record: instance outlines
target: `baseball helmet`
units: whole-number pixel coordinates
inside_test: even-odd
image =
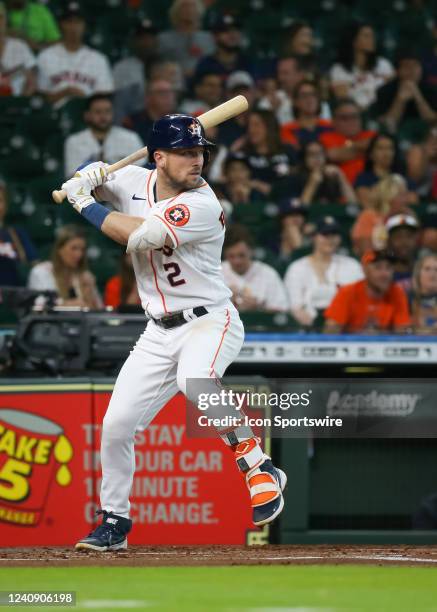
[[[205,165],[209,160],[209,148],[216,145],[206,139],[204,129],[199,120],[195,117],[189,115],[179,114],[173,114],[164,116],[155,122],[150,133],[147,146],[150,162],[154,161],[154,152],[158,149],[178,149],[191,148],[199,146],[205,147],[204,157],[205,159]]]

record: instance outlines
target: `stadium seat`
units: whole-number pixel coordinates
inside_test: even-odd
[[[59,126],[64,136],[68,136],[70,134],[81,130],[85,128],[85,125],[83,120],[83,116],[85,105],[85,100],[81,98],[75,98],[70,100],[64,105],[62,107],[59,112]]]

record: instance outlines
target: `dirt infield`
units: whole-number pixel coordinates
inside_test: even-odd
[[[241,546],[143,547],[134,546],[125,551],[101,553],[91,551],[87,552],[66,548],[0,548],[0,567],[16,566],[28,566],[49,567],[105,565],[142,567],[163,566],[219,566],[242,565],[325,565],[356,564],[379,565],[424,566],[437,568],[437,546],[400,546],[324,545],[296,546],[283,545],[279,546],[245,547]]]

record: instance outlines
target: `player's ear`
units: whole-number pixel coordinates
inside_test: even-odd
[[[165,153],[162,151],[158,150],[154,152],[154,161],[156,165],[156,167],[164,168],[166,159],[165,158]]]

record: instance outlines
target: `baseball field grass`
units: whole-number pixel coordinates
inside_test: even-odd
[[[76,591],[77,602],[75,608],[41,607],[29,609],[60,609],[118,611],[122,609],[162,611],[284,612],[288,611],[311,612],[370,610],[374,612],[393,611],[437,611],[437,570],[433,568],[345,566],[325,566],[187,567],[163,567],[133,568],[129,567],[5,568],[0,569],[0,591]],[[30,610],[13,605],[10,610]]]

